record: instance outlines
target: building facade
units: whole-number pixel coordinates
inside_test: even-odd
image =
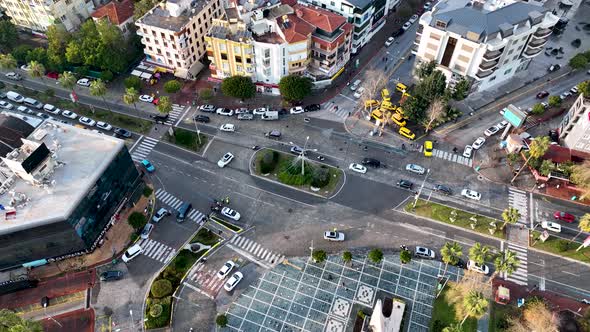
[[[550,12],[539,6],[522,2],[509,3],[503,7],[487,10],[488,6],[480,2],[466,2],[462,0],[447,0],[437,4],[432,11],[427,12],[422,15],[412,50],[416,56],[415,67],[425,62],[435,61],[438,69],[446,75],[448,83],[452,85],[464,78],[472,82],[472,91],[481,91],[506,81],[519,72],[526,70],[533,58],[542,53],[544,46],[552,32],[552,28],[559,19]]]
[[[108,20],[113,25],[117,26],[126,38],[130,32],[129,25],[133,24],[133,13],[134,9],[133,0],[114,0],[96,9],[90,16],[96,21],[103,19]]]
[[[44,32],[50,25],[60,23],[69,31],[75,30],[83,21],[87,19],[94,10],[95,6],[92,0],[30,0],[26,1],[20,0],[0,0],[0,6],[6,10],[6,14],[11,18],[13,23],[18,26],[35,31]]]
[[[581,94],[580,94],[563,119],[559,128],[559,135],[561,143],[568,148],[590,153],[590,99]]]
[[[221,16],[222,6],[220,0],[168,0],[161,3],[136,21],[137,33],[142,37],[141,41],[144,46],[145,62],[152,64],[163,70],[173,73],[175,76],[186,79],[194,79],[203,67],[202,60],[206,53],[206,47],[205,36],[212,25],[212,20]]]
[[[115,219],[115,215],[141,183],[141,178],[122,140],[52,121],[46,121],[26,138],[21,146],[0,160],[0,270],[41,264],[73,255],[92,252],[99,244],[104,234]]]

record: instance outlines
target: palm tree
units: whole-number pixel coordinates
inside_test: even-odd
[[[136,106],[136,102],[139,101],[139,94],[137,90],[133,87],[131,87],[126,89],[125,93],[123,96],[123,100],[125,104],[129,105],[133,104],[135,110],[139,113]]]
[[[488,300],[486,300],[482,293],[471,289],[463,299],[463,306],[466,314],[462,320],[460,325],[462,325],[468,317],[473,317],[477,319],[481,317],[486,313],[488,305]]]
[[[504,222],[501,227],[503,230],[507,223],[513,224],[517,223],[521,216],[520,212],[516,208],[512,207],[509,207],[502,212],[502,218]]]
[[[75,86],[77,81],[75,75],[68,71],[61,73],[63,74],[59,76],[58,81],[62,87],[67,88],[65,89],[71,90],[73,96]]]
[[[510,275],[516,271],[519,267],[520,261],[517,257],[515,252],[510,250],[505,250],[498,254],[495,259],[494,262],[496,270],[490,279],[492,281],[498,273],[505,273],[508,275]]]
[[[30,67],[29,73],[32,77],[37,78],[41,78],[41,79],[43,83],[47,88],[47,86],[44,80],[45,71],[45,67],[40,63],[36,61],[31,61],[29,64],[29,69]]]
[[[443,328],[442,332],[463,332],[461,325],[457,324],[452,324],[448,326],[444,328]]]
[[[171,102],[169,97],[165,96],[160,98],[159,99],[157,106],[157,109],[160,113],[165,114],[167,114],[171,112],[172,108],[172,102]]]
[[[93,96],[97,96],[101,97],[106,107],[110,112],[111,110],[106,101],[104,97],[107,91],[106,85],[101,79],[97,79],[97,80],[92,81],[89,88],[90,94]]]
[[[526,161],[524,165],[520,168],[516,175],[512,178],[511,183],[516,179],[523,169],[525,169],[532,157],[536,159],[540,158],[545,154],[549,147],[550,143],[550,139],[547,135],[542,137],[539,137],[532,141],[529,147],[529,156]]]
[[[445,264],[445,269],[443,273],[443,277],[446,273],[449,264],[456,265],[459,261],[462,255],[462,246],[456,242],[446,242],[443,246],[440,251],[442,260]]]
[[[486,245],[482,245],[481,243],[476,243],[471,247],[469,251],[469,258],[473,261],[479,265],[481,265],[485,263],[485,261],[489,260],[491,256],[491,249],[490,247]]]
[[[352,256],[351,252],[347,251],[346,251],[342,253],[342,258],[345,264],[347,264],[351,262],[352,260]]]
[[[0,68],[3,69],[11,69],[16,68],[17,64],[17,62],[15,58],[10,54],[0,54]]]
[[[583,232],[590,232],[590,213],[585,213],[580,219],[578,225],[578,229],[580,230],[576,235],[570,242],[572,242]]]

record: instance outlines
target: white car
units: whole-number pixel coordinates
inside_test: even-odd
[[[572,87],[569,91],[569,92],[573,94],[577,94],[579,91],[579,90],[577,86]]]
[[[28,112],[33,112],[30,109],[25,106],[18,106],[17,109],[17,111],[24,113],[28,113],[31,114]]]
[[[262,115],[267,114],[265,113],[269,110],[268,109],[263,107],[264,108],[257,108],[253,110],[253,115]]]
[[[9,72],[5,74],[6,77],[12,80],[21,80],[22,78],[23,77],[19,74],[14,72]]]
[[[484,133],[484,135],[489,137],[497,133],[500,129],[497,125],[495,125],[487,129],[486,130]]]
[[[364,174],[367,172],[367,168],[364,166],[360,164],[356,163],[352,163],[349,165],[349,169],[355,172],[359,173]]]
[[[81,78],[83,79],[79,79],[77,82],[78,85],[86,87],[89,87],[91,82],[88,78]]]
[[[218,270],[217,276],[219,279],[223,279],[232,271],[235,266],[235,263],[232,261],[230,260],[226,262],[219,271]]]
[[[361,96],[362,96],[365,89],[364,87],[360,87],[355,91],[356,92],[352,95],[357,99],[361,98]]]
[[[152,96],[148,95],[147,95],[143,94],[145,95],[140,95],[139,98],[140,101],[148,103],[153,103],[154,99]]]
[[[432,250],[428,248],[419,246],[416,246],[416,249],[414,254],[418,257],[430,259],[434,259],[436,256],[435,252]]]
[[[485,142],[485,138],[483,137],[478,137],[474,142],[472,145],[473,149],[477,150],[482,147]]]
[[[93,120],[87,117],[80,117],[79,120],[79,122],[83,124],[91,127],[96,125],[96,121]]]
[[[426,11],[429,10],[431,8],[432,4],[431,2],[426,2],[423,7],[425,11],[426,9]]]
[[[70,119],[75,119],[77,118],[77,114],[68,110],[64,110],[62,113],[63,116]]]
[[[236,221],[239,221],[241,217],[241,215],[236,211],[228,207],[223,207],[221,211],[221,214],[226,217]]]
[[[412,15],[408,22],[410,22],[412,24],[416,22],[419,18],[420,17],[416,14],[415,14],[413,15]]]
[[[20,65],[20,69],[24,71],[30,71],[30,66],[26,65],[22,65],[21,67]]]
[[[385,46],[388,47],[394,42],[394,37],[389,37],[385,43]]]
[[[205,112],[214,112],[216,110],[215,106],[211,105],[202,105],[198,108],[202,111]]]
[[[232,109],[222,108],[218,108],[217,107],[216,114],[221,115],[228,116],[232,116],[234,115],[234,111]]]
[[[243,114],[248,114],[251,112],[246,108],[238,108],[234,110],[234,114],[238,115]]]
[[[232,291],[243,278],[243,274],[241,272],[237,272],[233,274],[224,285],[224,289],[229,292]]]
[[[14,107],[11,103],[4,101],[0,101],[0,108],[5,109],[12,109]]]
[[[479,201],[481,198],[481,194],[475,191],[468,189],[464,189],[461,191],[461,195],[467,198],[468,198]]]
[[[548,108],[549,106],[550,105],[546,102],[542,102],[541,104],[544,108]]]
[[[45,104],[43,108],[46,112],[56,115],[59,115],[61,111],[61,110],[53,105],[49,104]]]
[[[126,250],[122,257],[122,260],[126,263],[130,261],[141,254],[143,251],[143,250],[139,244],[136,244]]]
[[[339,242],[344,241],[345,237],[344,233],[335,231],[325,231],[323,237],[325,240]]]
[[[232,124],[223,124],[220,128],[221,131],[230,132],[234,132],[235,130],[235,126]]]
[[[144,227],[140,235],[141,238],[143,239],[147,239],[151,233],[154,227],[154,225],[150,223],[147,223]]]
[[[159,222],[165,217],[171,214],[168,210],[164,208],[161,208],[153,215],[152,220],[152,221],[157,223]]]
[[[562,232],[561,231],[561,225],[557,223],[553,222],[544,221],[541,223],[541,227],[544,229],[558,233]]]
[[[467,158],[471,158],[473,149],[474,148],[470,145],[466,145],[463,153],[463,157]]]
[[[221,159],[218,161],[217,165],[221,168],[225,167],[228,164],[233,160],[234,156],[232,153],[228,152],[227,153],[223,155]]]
[[[297,106],[290,109],[290,114],[300,114],[305,112],[303,107],[299,106]]]
[[[405,31],[409,29],[411,27],[412,23],[408,22],[406,22],[402,27],[403,30]]]
[[[96,127],[98,127],[98,128],[106,131],[110,131],[112,128],[112,126],[105,122],[99,121],[96,123]]]
[[[509,123],[505,120],[502,121],[496,125],[499,129],[504,129],[508,124]]]
[[[490,270],[489,271],[489,267],[486,264],[480,265],[475,262],[471,260],[469,260],[467,264],[468,271],[469,270],[474,271],[481,274],[488,275]]]
[[[410,172],[422,175],[423,174],[426,172],[426,169],[423,167],[419,165],[415,164],[407,164],[405,169]]]

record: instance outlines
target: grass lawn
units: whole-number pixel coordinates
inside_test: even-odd
[[[506,320],[509,317],[517,313],[519,309],[517,307],[510,305],[503,305],[490,301],[491,308],[489,324],[489,332],[501,332],[506,330],[502,326],[502,322]]]
[[[219,237],[215,234],[209,230],[205,228],[201,228],[193,238],[191,239],[190,243],[194,243],[198,242],[205,245],[209,245],[211,246],[219,242]]]
[[[535,242],[535,240],[531,241],[532,247],[562,256],[581,261],[586,262],[590,262],[590,253],[587,253],[590,249],[586,248],[583,248],[576,252],[576,249],[582,244],[578,242],[574,242],[570,243],[569,240],[561,239],[553,236],[549,236],[549,238],[544,242],[539,240]],[[537,239],[541,233],[537,231],[533,231],[533,239]],[[581,236],[577,238],[585,238]]]
[[[241,228],[237,226],[218,217],[212,217],[211,219],[215,222],[216,222],[226,227],[235,232],[238,232],[242,230]]]
[[[430,321],[430,331],[439,332],[444,328],[454,323],[460,323],[455,316],[455,307],[448,302],[446,296],[448,290],[453,284],[447,284],[447,286],[438,298],[436,298],[433,304],[432,317]],[[468,318],[464,323],[462,327],[462,331],[468,332],[477,331],[477,320],[473,318]]]
[[[170,136],[168,132],[164,136],[165,140],[171,143],[192,151],[198,152],[207,144],[208,140],[208,136],[204,134],[199,134],[200,138],[200,142],[199,140],[196,132],[195,132],[180,128],[174,128],[174,137]]]
[[[499,238],[504,238],[504,233],[500,229],[503,222],[499,220],[480,215],[475,215],[472,213],[444,205],[432,202],[428,202],[424,200],[418,200],[415,210],[412,209],[413,201],[407,204],[404,209],[407,212],[439,221],[454,225],[468,229],[472,229],[470,225],[471,222],[470,218],[474,216],[477,220],[477,224],[473,230],[480,233],[489,234],[490,222],[496,222],[497,229],[492,235]],[[455,221],[453,224],[449,219],[453,210],[456,211]]]

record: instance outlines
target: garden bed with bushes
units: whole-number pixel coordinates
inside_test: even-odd
[[[569,240],[558,238],[554,236],[549,236],[547,240],[543,243],[539,238],[541,232],[537,231],[533,231],[530,246],[540,250],[546,251],[561,256],[566,257],[580,261],[585,262],[590,262],[590,255],[585,251],[589,250],[584,248],[579,251],[575,251],[582,243],[576,242],[570,242]],[[583,234],[577,238],[580,239],[584,239]]]
[[[192,151],[196,152],[200,152],[203,147],[207,144],[208,140],[208,136],[204,134],[198,134],[192,131],[180,128],[174,128],[174,134],[172,137],[168,132],[163,136],[164,140],[173,144]],[[200,136],[200,142],[198,137],[198,135]]]
[[[302,175],[302,164],[300,158],[274,150],[265,149],[257,152],[254,170],[255,174],[277,181],[283,184],[325,196],[330,196],[341,184],[341,178],[342,170],[326,165],[306,160],[303,166],[304,170]]]

